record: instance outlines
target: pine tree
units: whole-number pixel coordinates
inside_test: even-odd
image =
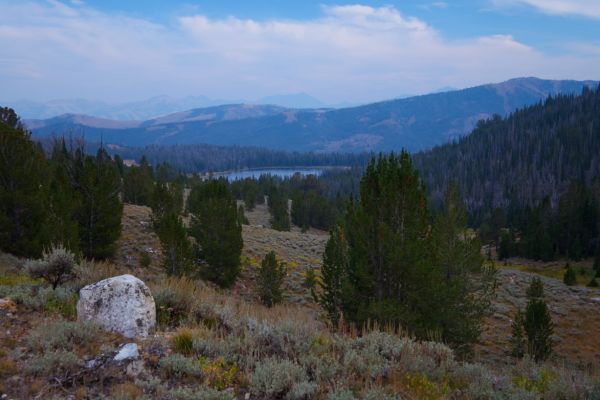
[[[567,267],[563,276],[563,281],[565,285],[572,286],[577,284],[577,279],[576,274],[573,268],[568,264],[567,263]]]
[[[238,207],[238,220],[241,226],[242,225],[248,225],[249,223],[248,219],[246,218],[244,210],[244,206],[240,204]]]
[[[271,251],[265,255],[258,272],[258,290],[261,301],[265,306],[270,307],[281,302],[283,297],[282,288],[287,271],[285,263],[278,261],[274,252]]]
[[[76,189],[71,176],[73,165],[73,161],[71,155],[67,149],[64,138],[60,138],[54,144],[50,162],[51,173],[52,175],[49,187],[48,209],[49,213],[50,241],[55,244],[61,244],[67,249],[74,253],[78,252],[80,247],[79,238],[79,226],[77,218],[78,212],[81,206],[81,201],[80,196]]]
[[[273,187],[269,192],[268,201],[268,205],[271,216],[271,227],[276,230],[283,231],[289,231],[291,227],[287,196],[279,189]]]
[[[525,332],[527,336],[527,352],[535,361],[542,361],[548,358],[552,352],[553,343],[551,338],[554,326],[544,298],[543,285],[539,277],[533,278],[533,279],[527,292],[528,300],[523,324]]]
[[[517,310],[517,312],[512,323],[511,328],[512,335],[510,340],[511,346],[511,355],[517,358],[521,358],[525,355],[526,351],[526,344],[524,328],[524,319],[523,314],[521,310]]]
[[[48,183],[49,179],[47,162],[39,148],[31,141],[30,135],[21,125],[17,116],[13,110],[8,108],[0,108],[0,247],[3,251],[12,253],[19,256],[34,257],[40,256],[44,247],[49,244],[49,237],[47,203]]]
[[[75,174],[75,180],[81,199],[81,206],[78,213],[80,244],[83,254],[87,257],[100,259],[110,257],[116,249],[116,240],[120,237],[123,205],[119,197],[121,186],[118,170],[104,149],[100,148],[95,157],[88,156],[84,157],[81,149],[76,153],[75,166],[78,170]]]
[[[594,258],[593,269],[596,273],[597,276],[600,276],[600,240],[598,244],[596,247],[595,257]]]
[[[531,280],[530,285],[527,289],[526,291],[526,295],[528,299],[536,299],[543,298],[544,296],[544,291],[543,284],[540,278],[535,277]]]
[[[152,209],[152,215],[153,223],[156,227],[160,222],[164,216],[170,213],[174,213],[178,216],[182,211],[182,190],[181,186],[175,183],[165,183],[159,182],[154,186],[150,204]]]
[[[200,268],[201,276],[224,287],[229,287],[234,283],[240,271],[240,258],[243,244],[236,202],[231,193],[225,180],[221,179],[200,183],[193,187],[188,200],[189,207],[192,217],[190,232],[195,239],[198,246],[198,255],[204,262]]]
[[[138,166],[133,166],[124,171],[123,184],[123,198],[124,202],[134,204],[147,206],[151,204],[154,185],[153,172],[146,159],[143,155]]]
[[[498,260],[505,260],[509,258],[513,255],[514,249],[514,242],[512,237],[509,232],[502,232],[500,239],[500,242],[498,250]]]
[[[329,319],[333,326],[337,326],[339,320],[343,312],[344,304],[344,288],[347,277],[349,262],[348,246],[343,229],[338,224],[332,230],[324,252],[323,263],[321,270],[321,284],[322,293],[318,298],[320,304],[328,315]]]
[[[171,210],[162,217],[157,225],[156,232],[161,244],[163,259],[162,264],[168,275],[174,275],[179,276],[191,273],[192,261],[193,254],[191,244],[188,239],[187,230],[178,214],[175,211]]]
[[[480,241],[467,233],[467,213],[461,201],[456,185],[451,182],[446,193],[443,211],[436,217],[432,234],[432,247],[435,266],[438,268],[437,275],[432,283],[435,288],[435,303],[428,317],[437,323],[435,329],[441,331],[443,341],[449,344],[462,356],[469,355],[481,332],[482,319],[489,308],[495,285],[495,269],[484,267]]]

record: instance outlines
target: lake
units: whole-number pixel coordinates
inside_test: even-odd
[[[252,169],[219,173],[215,173],[215,176],[224,176],[229,181],[233,181],[248,178],[253,178],[257,179],[264,174],[268,174],[284,178],[290,177],[297,173],[304,175],[309,175],[311,174],[319,176],[323,172],[323,168],[303,168],[274,168],[256,169]]]

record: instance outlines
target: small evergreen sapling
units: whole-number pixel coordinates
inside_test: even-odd
[[[281,302],[283,297],[282,288],[284,279],[287,273],[287,269],[285,263],[278,261],[274,252],[270,251],[264,258],[259,269],[258,284],[259,295],[262,303],[268,307],[272,307],[273,305]]]
[[[596,273],[596,277],[600,276],[600,242],[597,246],[597,247],[594,260],[593,269]]]
[[[577,284],[577,279],[576,274],[573,268],[567,263],[567,264],[563,278],[563,281],[565,285],[572,286]]]
[[[548,358],[552,352],[552,339],[553,329],[554,325],[544,298],[543,285],[540,278],[535,277],[532,281],[530,287],[527,292],[528,301],[523,324],[524,329],[527,336],[528,352],[535,361],[542,361]]]
[[[525,354],[526,348],[526,344],[524,328],[524,321],[523,314],[521,310],[517,310],[517,312],[511,326],[512,330],[512,335],[510,343],[512,347],[511,351],[511,355],[516,358],[522,358]]]
[[[536,361],[542,361],[546,359],[551,355],[553,343],[551,338],[554,325],[548,310],[544,297],[543,285],[541,279],[536,277],[531,282],[527,292],[528,303],[525,312],[518,310],[512,325],[511,350],[511,355],[517,358],[521,358],[527,353]]]
[[[594,276],[594,278],[593,276],[588,284],[588,287],[598,287],[599,285],[597,279],[596,281],[596,276]]]

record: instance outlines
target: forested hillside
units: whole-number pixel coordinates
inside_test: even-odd
[[[573,179],[597,190],[600,181],[600,90],[585,89],[581,95],[560,95],[548,99],[544,102],[515,112],[503,120],[498,116],[479,124],[471,134],[454,143],[441,146],[415,156],[415,162],[425,180],[432,202],[439,202],[449,181],[454,180],[458,185],[470,212],[476,214],[499,208],[507,208],[512,205],[525,207],[536,205],[546,196],[550,197],[551,204],[556,205],[560,194],[564,193]]]

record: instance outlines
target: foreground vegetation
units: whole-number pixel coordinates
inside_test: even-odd
[[[78,279],[54,291],[23,275],[23,261],[4,255],[2,259],[2,281],[0,296],[14,299],[17,309],[9,316],[3,311],[2,333],[0,390],[13,398],[97,398],[138,399],[147,398],[180,399],[235,399],[250,394],[249,398],[266,399],[524,399],[600,399],[598,380],[591,375],[552,363],[534,363],[526,358],[509,367],[492,367],[481,364],[457,361],[452,350],[440,343],[416,340],[399,332],[372,325],[360,330],[330,329],[305,308],[290,305],[267,308],[217,291],[199,282],[181,278],[141,277],[149,281],[157,303],[159,327],[155,335],[139,341],[141,366],[132,367],[110,361],[117,348],[131,340],[101,332],[92,326],[75,322],[73,305],[80,285],[119,273],[119,267],[100,263],[86,263],[78,267]],[[96,366],[89,368],[90,360],[96,360]],[[11,335],[3,334],[11,326]]]

